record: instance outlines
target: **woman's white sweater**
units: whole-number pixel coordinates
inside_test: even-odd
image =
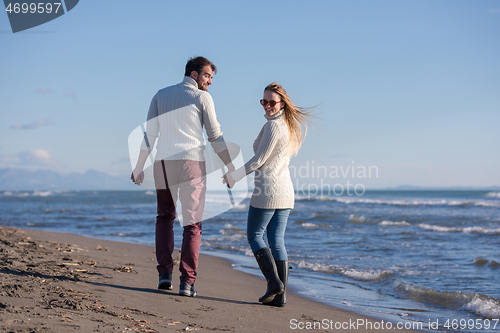
[[[265,115],[268,121],[266,122],[255,141],[253,147],[255,155],[243,166],[231,173],[235,181],[239,181],[249,174],[255,171],[255,186],[250,205],[256,208],[269,209],[285,209],[294,207],[294,190],[289,171],[290,153],[288,149],[289,137],[288,127],[284,118],[283,109],[276,114],[272,116]]]

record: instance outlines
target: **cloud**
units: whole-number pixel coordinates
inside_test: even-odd
[[[72,99],[76,101],[78,101],[78,99],[77,94],[73,91],[66,93],[63,95],[65,96]]]
[[[490,12],[494,14],[500,14],[500,8],[491,8],[493,9],[489,9],[489,13]]]
[[[39,93],[44,94],[48,94],[55,93],[55,90],[54,90],[50,88],[42,87],[35,90]]]
[[[33,149],[31,150],[19,153],[18,155],[22,164],[35,165],[43,165],[52,164],[54,161],[50,154],[47,150],[39,149]]]
[[[11,154],[4,154],[0,155],[0,163],[3,167],[22,166],[55,166],[56,162],[51,155],[49,151],[42,149],[37,148],[28,151],[24,151],[13,155]]]
[[[19,124],[21,123],[15,124],[10,126],[11,129],[24,129],[29,130],[36,129],[40,127],[51,125],[53,124],[50,119],[51,118],[46,118],[42,119],[39,119],[29,124]]]
[[[54,89],[46,87],[41,87],[36,89],[36,92],[40,94],[54,94],[57,92]],[[76,101],[78,101],[78,97],[75,91],[71,90],[71,91],[64,93],[63,96],[67,97]]]

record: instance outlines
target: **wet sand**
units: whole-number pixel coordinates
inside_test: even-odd
[[[329,332],[341,331],[346,332],[405,332],[397,329],[394,322],[392,330],[382,328],[388,326],[387,322],[328,306],[287,292],[287,304],[282,309],[259,304],[258,299],[265,291],[265,281],[258,277],[234,270],[228,260],[205,255],[200,256],[198,276],[195,286],[199,296],[193,298],[178,296],[179,280],[178,265],[174,269],[174,289],[170,291],[161,291],[156,288],[158,282],[154,247],[95,239],[70,234],[0,227],[0,331],[13,332],[181,332],[189,331],[270,332],[308,331]]]

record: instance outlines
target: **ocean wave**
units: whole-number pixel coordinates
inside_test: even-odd
[[[143,193],[146,195],[153,195],[157,194],[153,191],[147,191]]]
[[[219,230],[219,233],[223,235],[227,235],[242,234],[242,235],[246,232],[240,228],[229,223],[226,223],[224,227],[224,228]]]
[[[305,222],[301,222],[303,223],[300,223],[302,227],[307,228],[331,228],[331,226],[330,225],[315,223]]]
[[[214,250],[221,250],[225,251],[234,252],[233,251],[242,253],[246,256],[249,256],[248,251],[250,251],[250,256],[254,256],[251,250],[248,246],[246,247],[231,245],[215,243],[213,243],[209,241],[201,241],[201,246]]]
[[[147,233],[142,232],[138,233],[124,233],[118,232],[116,233],[112,233],[113,236],[126,237],[142,237],[146,235],[150,235]]]
[[[364,216],[357,216],[353,214],[352,213],[349,217],[349,221],[352,223],[360,223],[358,224],[365,223],[369,223],[373,222],[373,220],[365,218]]]
[[[428,230],[442,232],[455,232],[469,234],[500,234],[500,228],[494,229],[487,228],[475,226],[473,227],[466,227],[462,228],[458,227],[450,227],[433,225],[425,224],[419,224],[418,226],[424,230]]]
[[[418,199],[412,200],[387,200],[377,199],[355,198],[334,197],[322,196],[314,197],[300,196],[296,196],[296,201],[332,201],[350,205],[351,204],[373,204],[382,205],[405,206],[450,206],[467,207],[471,206],[488,207],[500,207],[500,202],[461,200],[449,200],[445,199],[433,200]]]
[[[3,192],[4,197],[5,196],[20,197],[26,197],[30,195],[30,193],[26,192],[18,192],[7,191]]]
[[[384,226],[410,226],[411,224],[405,221],[396,222],[384,220],[384,221],[381,222],[377,224],[379,225]]]
[[[215,197],[212,195],[211,197],[207,196],[205,200],[206,204],[206,206],[209,206],[209,204],[221,205],[226,206],[231,205],[227,208],[233,209],[242,210],[247,210],[249,207],[249,205],[242,202],[232,205],[229,199]],[[235,201],[239,200],[235,197],[233,197]]]
[[[51,191],[39,191],[35,190],[32,195],[35,196],[45,197],[48,196],[52,195],[54,193]]]
[[[229,223],[227,223],[224,225],[224,229],[227,230],[242,231],[242,229]]]
[[[483,267],[487,265],[489,267],[495,269],[500,268],[500,263],[494,260],[491,260],[485,259],[481,257],[478,257],[474,259],[474,263],[473,264],[477,267]]]
[[[215,236],[208,239],[207,240],[207,241],[212,242],[219,242],[223,241],[225,242],[229,241],[236,242],[234,241],[239,241],[242,239],[246,239],[246,234],[245,232],[235,233],[227,233],[222,230],[218,232],[223,236]]]
[[[385,279],[393,274],[392,272],[388,271],[384,271],[372,270],[368,271],[360,270],[349,268],[344,268],[336,265],[313,263],[305,261],[290,261],[295,264],[300,268],[305,269],[317,272],[321,272],[325,273],[342,275],[351,279],[362,281],[371,282],[379,281]]]
[[[249,208],[249,204],[246,204],[240,203],[232,207],[232,209],[244,210],[248,210]]]
[[[326,215],[314,212],[311,217],[313,219],[317,219],[322,220],[330,218],[328,217],[330,216]]]
[[[4,196],[21,197],[36,196],[34,197],[45,197],[53,195],[56,192],[50,191],[40,191],[36,190],[31,193],[29,192],[17,192],[7,191],[3,192],[3,194]],[[62,192],[57,192],[60,193]]]
[[[500,198],[500,192],[490,192],[485,195],[487,197],[489,197]]]
[[[475,206],[484,207],[500,207],[500,202],[486,202],[480,201],[482,202],[477,202],[476,201]]]
[[[489,319],[496,319],[500,318],[500,304],[499,300],[488,298],[485,299],[483,295],[476,294],[472,300],[464,305],[462,308],[468,311]]]
[[[398,295],[407,298],[415,300],[422,303],[437,305],[446,308],[456,310],[465,310],[475,314],[484,318],[495,319],[500,317],[500,300],[478,293],[474,294],[470,293],[441,291],[405,283],[399,281],[395,281],[395,289]]]
[[[392,272],[376,271],[362,271],[351,269],[350,269],[343,272],[344,275],[356,280],[369,281],[377,281],[382,280],[392,275]]]

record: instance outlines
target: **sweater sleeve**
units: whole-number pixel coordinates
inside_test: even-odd
[[[153,147],[158,136],[159,130],[158,112],[157,101],[157,93],[153,98],[151,102],[147,118],[146,131],[144,139],[141,145],[141,149],[151,151]]]
[[[212,98],[209,93],[204,93],[201,98],[202,110],[202,117],[208,139],[216,153],[219,153],[227,149],[219,123],[216,116],[214,103]]]
[[[260,168],[269,158],[274,150],[274,149],[280,138],[280,133],[278,125],[272,122],[267,122],[264,126],[261,139],[257,150],[254,156],[243,166],[231,173],[231,175],[236,182],[240,181],[244,177]]]

